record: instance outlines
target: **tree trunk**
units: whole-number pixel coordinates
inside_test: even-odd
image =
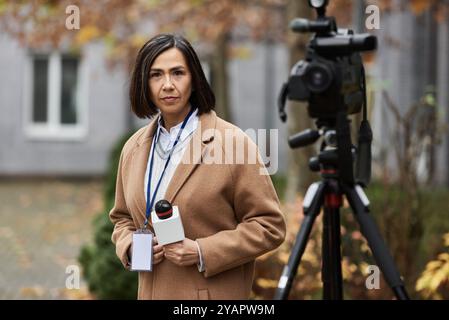
[[[216,98],[216,103],[215,110],[220,117],[228,121],[231,121],[231,113],[229,107],[228,82],[228,74],[227,69],[228,59],[229,33],[223,33],[215,42],[214,49],[210,58],[211,80],[211,85]]]
[[[290,149],[288,155],[287,185],[286,196],[286,200],[290,202],[296,199],[298,192],[304,194],[310,184],[318,178],[316,174],[310,171],[308,166],[309,158],[316,154],[314,145],[298,149]],[[287,113],[288,115],[288,128],[289,136],[306,129],[314,127],[314,123],[308,115],[306,103],[293,102],[289,102]],[[288,30],[288,43],[290,58],[290,66],[292,66],[299,60],[305,58],[306,48],[307,44],[310,38],[311,34],[299,34]],[[303,1],[289,0],[287,7],[287,20],[288,22],[297,17],[308,18],[313,18],[312,10],[309,6],[307,1]]]

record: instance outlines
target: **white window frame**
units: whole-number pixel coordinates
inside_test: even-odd
[[[37,123],[33,121],[33,112],[34,68],[34,59],[36,52],[30,53],[27,60],[25,68],[24,93],[24,129],[26,137],[32,140],[61,141],[67,140],[81,141],[86,138],[88,131],[88,77],[87,66],[84,60],[80,58],[77,73],[77,90],[76,94],[77,106],[77,124],[61,124],[60,119],[61,104],[60,106],[61,90],[62,66],[62,55],[59,51],[54,51],[47,55],[48,57],[47,111],[47,123]]]

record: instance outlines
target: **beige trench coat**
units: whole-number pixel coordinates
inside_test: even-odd
[[[236,161],[236,150],[243,145],[237,141],[243,141],[245,161],[251,158],[250,152],[257,152],[257,147],[242,130],[216,116],[215,111],[199,115],[199,128],[195,131],[183,157],[183,161],[178,165],[164,197],[179,208],[182,219],[186,238],[198,241],[205,262],[205,272],[200,273],[195,265],[187,267],[180,267],[166,259],[154,266],[153,272],[139,272],[138,299],[249,299],[253,280],[255,258],[278,247],[284,240],[286,228],[284,218],[279,207],[279,201],[269,175],[260,174],[266,169],[260,161],[242,164]],[[127,251],[132,241],[132,233],[143,225],[145,213],[144,177],[151,144],[157,122],[155,118],[149,124],[137,131],[127,142],[123,148],[119,165],[116,184],[115,204],[109,215],[114,225],[112,240],[116,247],[116,253],[125,267],[128,263]],[[225,139],[225,133],[233,133],[234,146],[229,144],[229,139]],[[211,163],[214,155],[217,160],[221,152],[223,163]]]

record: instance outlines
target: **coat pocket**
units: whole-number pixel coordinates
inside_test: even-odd
[[[207,289],[198,289],[198,300],[210,300],[209,290]]]

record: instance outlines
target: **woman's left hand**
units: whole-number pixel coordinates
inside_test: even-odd
[[[199,255],[197,246],[194,240],[186,238],[184,240],[179,242],[168,244],[164,246],[164,256],[169,260],[177,265],[182,266],[189,266],[195,264],[199,262]]]

